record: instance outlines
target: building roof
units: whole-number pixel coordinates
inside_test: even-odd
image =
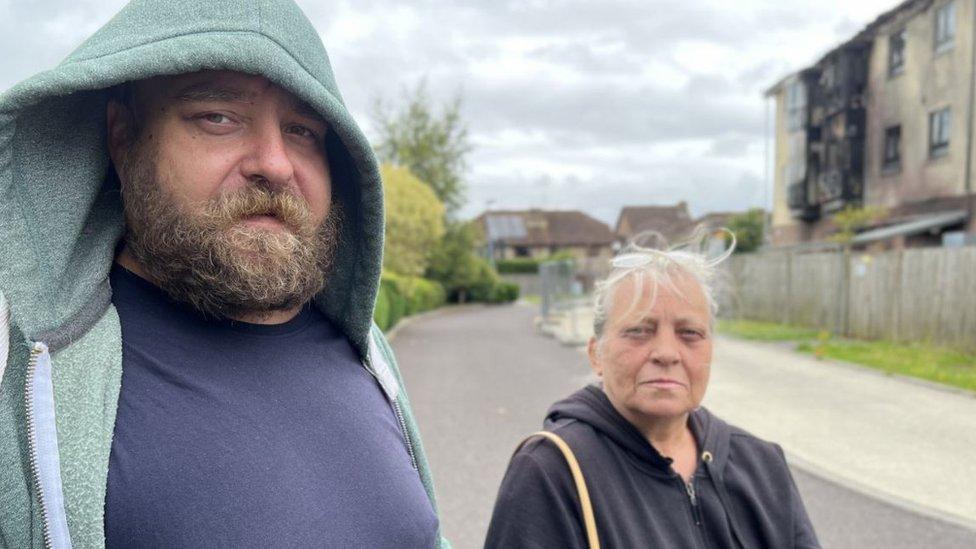
[[[702,216],[694,221],[694,226],[703,225],[709,230],[714,230],[723,228],[727,228],[732,217],[739,215],[745,212],[711,212]]]
[[[515,246],[573,246],[610,245],[616,239],[607,225],[578,210],[546,210],[532,209],[524,210],[487,211],[474,220],[484,228],[487,239]]]
[[[813,67],[818,66],[838,51],[853,46],[863,45],[873,40],[877,32],[882,26],[899,17],[902,13],[914,10],[922,11],[932,4],[933,0],[904,0],[899,4],[878,16],[852,37],[827,51],[812,64]],[[788,73],[764,91],[764,96],[768,97],[777,94],[784,84],[810,67]]]
[[[627,239],[641,232],[651,231],[659,233],[670,241],[686,235],[694,227],[694,223],[689,214],[686,202],[682,201],[675,205],[669,206],[628,206],[621,209],[614,232],[620,237]]]
[[[914,219],[889,226],[860,233],[853,238],[852,243],[857,244],[862,244],[889,239],[899,236],[906,236],[918,234],[928,231],[960,224],[966,221],[969,216],[967,210],[955,210],[951,211],[918,216]]]
[[[767,88],[763,93],[764,97],[769,97],[778,94],[787,82],[797,77],[802,71],[796,71],[788,74],[784,76],[778,81],[774,84]]]

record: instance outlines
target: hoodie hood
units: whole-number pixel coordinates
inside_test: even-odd
[[[547,413],[544,429],[551,430],[568,421],[578,421],[588,425],[631,453],[637,460],[659,471],[668,472],[672,461],[661,455],[636,428],[617,411],[601,388],[596,385],[588,385],[553,405]],[[731,430],[728,424],[713,415],[702,406],[691,413],[689,423],[699,448],[699,455],[709,451],[712,457],[709,469],[720,475],[728,456]]]
[[[47,342],[52,351],[82,337],[109,307],[111,294],[107,281],[117,244],[123,234],[123,217],[117,185],[113,181],[106,141],[105,109],[108,87],[160,75],[191,73],[202,70],[229,70],[263,76],[310,104],[329,122],[333,139],[327,146],[336,198],[344,211],[341,239],[326,287],[314,300],[330,319],[341,328],[363,357],[366,353],[382,260],[383,218],[381,179],[370,145],[348,113],[335,82],[327,54],[315,29],[291,0],[134,0],[53,70],[40,73],[0,95],[0,289],[10,305],[11,319],[29,339]]]

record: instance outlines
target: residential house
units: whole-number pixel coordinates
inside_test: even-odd
[[[774,197],[771,238],[774,245],[792,245],[823,240],[836,230],[832,215],[846,206],[875,208],[885,213],[875,225],[855,236],[855,244],[881,249],[941,244],[964,231],[975,232],[973,163],[974,48],[973,35],[976,0],[908,0],[882,15],[855,36],[826,55],[813,66],[783,79],[766,92],[776,103]]]
[[[669,242],[673,242],[687,236],[694,226],[694,222],[690,216],[687,203],[683,201],[671,206],[660,206],[656,205],[640,206],[627,206],[622,208],[616,223],[615,232],[619,244],[626,244],[636,235],[647,232],[657,232]]]
[[[474,220],[483,230],[486,242],[487,254],[497,259],[508,259],[521,257],[541,259],[560,252],[567,252],[578,258],[610,257],[613,253],[614,235],[606,224],[577,210],[563,211],[532,209],[524,210],[486,211]]]

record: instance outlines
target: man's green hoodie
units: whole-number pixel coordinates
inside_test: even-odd
[[[307,102],[325,117],[338,140],[328,149],[336,196],[345,213],[342,237],[326,288],[314,299],[318,306],[346,335],[367,368],[377,379],[399,415],[419,474],[433,505],[433,485],[402,382],[388,345],[371,319],[382,264],[383,216],[381,180],[371,148],[345,107],[319,36],[299,8],[289,0],[134,0],[55,69],[41,73],[0,95],[0,367],[5,366],[0,384],[0,546],[9,548],[48,547],[96,548],[104,546],[104,507],[107,473],[122,370],[120,318],[112,305],[108,276],[123,229],[121,205],[106,146],[106,89],[125,82],[161,75],[220,69],[263,75]]]

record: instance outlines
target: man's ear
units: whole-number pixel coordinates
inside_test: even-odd
[[[108,152],[113,163],[117,168],[131,145],[131,141],[134,134],[134,121],[133,114],[129,108],[118,101],[110,100],[106,106],[107,140]]]
[[[591,368],[597,376],[602,376],[603,370],[601,362],[599,358],[599,351],[598,347],[599,343],[596,337],[591,337],[587,346],[587,352],[589,359]]]

